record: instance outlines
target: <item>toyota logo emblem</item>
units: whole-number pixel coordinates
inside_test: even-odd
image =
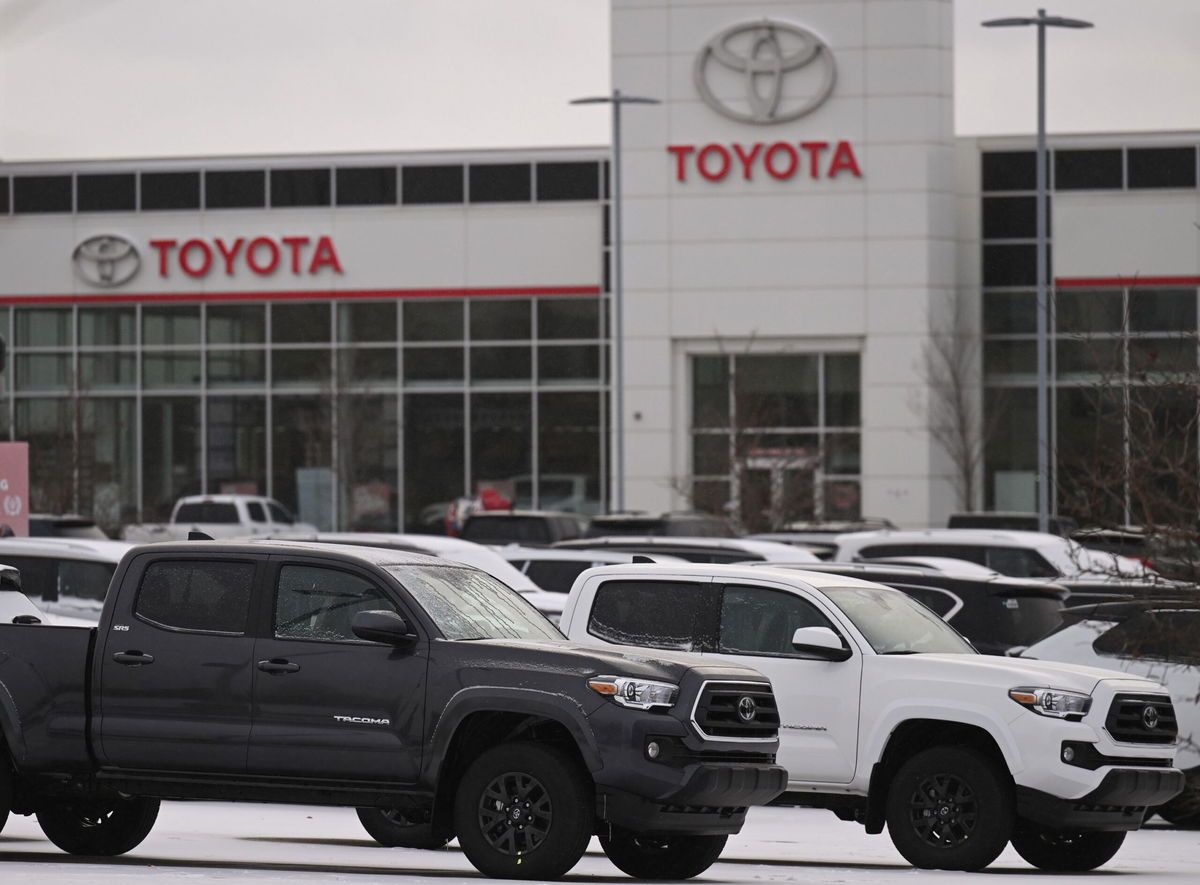
[[[134,277],[140,268],[140,255],[132,242],[120,236],[104,234],[92,237],[81,242],[74,251],[72,258],[77,272],[82,279],[91,285],[103,288],[110,288],[122,285]]]
[[[739,718],[742,722],[749,723],[755,720],[757,712],[757,708],[755,700],[748,696],[744,696],[739,699],[737,706],[737,713]]]
[[[1159,715],[1156,706],[1146,705],[1142,712],[1142,721],[1147,730],[1153,730],[1157,727],[1159,720]]]
[[[767,19],[730,26],[710,39],[696,56],[693,71],[694,85],[705,103],[716,112],[736,121],[758,124],[769,124],[793,121],[816,110],[830,95],[836,79],[836,65],[830,48],[820,37],[805,28]],[[785,79],[794,98],[784,101]]]

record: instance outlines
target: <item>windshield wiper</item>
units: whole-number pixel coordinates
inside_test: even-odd
[[[879,653],[882,655],[910,655],[923,653],[916,650],[893,650]]]

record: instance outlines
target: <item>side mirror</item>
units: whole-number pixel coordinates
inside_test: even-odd
[[[351,622],[351,630],[356,637],[368,641],[382,643],[399,647],[411,646],[416,642],[417,638],[403,617],[393,611],[379,610],[357,612]]]
[[[833,661],[845,661],[852,655],[850,649],[844,646],[842,639],[832,630],[827,627],[816,626],[799,628],[793,633],[792,644],[797,651],[813,654],[824,660]]]

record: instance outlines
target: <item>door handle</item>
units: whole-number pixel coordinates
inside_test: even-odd
[[[257,665],[258,669],[264,672],[272,674],[298,672],[301,665],[281,659],[260,660]]]
[[[113,654],[113,659],[115,662],[127,665],[141,665],[153,663],[155,659],[152,655],[133,650],[134,651],[118,652]]]

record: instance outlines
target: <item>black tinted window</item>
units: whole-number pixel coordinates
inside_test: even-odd
[[[0,551],[0,564],[13,566],[21,572],[22,590],[31,600],[56,601],[62,596],[103,601],[116,566],[112,563],[37,557],[7,556]]]
[[[712,585],[648,580],[644,581],[613,581],[605,583],[597,590],[588,625],[589,633],[614,644],[690,651],[703,649],[701,613],[713,591]]]
[[[351,629],[352,618],[360,611],[395,610],[394,604],[379,590],[362,577],[330,568],[302,565],[286,565],[280,571],[276,594],[275,617],[275,635],[279,638],[309,639],[329,641],[359,641]]]
[[[1035,551],[1018,548],[985,547],[985,565],[1002,574],[1017,577],[1058,577],[1059,571]]]
[[[1031,196],[992,196],[983,198],[982,234],[985,239],[1032,239],[1036,237],[1036,198]],[[1051,217],[1048,209],[1047,218]]]
[[[72,211],[72,183],[71,176],[14,176],[13,181],[13,210],[17,213],[63,213]]]
[[[266,190],[265,170],[211,171],[205,173],[205,203],[207,208],[259,208],[265,206]]]
[[[1128,188],[1191,188],[1197,185],[1196,149],[1192,147],[1176,148],[1145,148],[1128,150]]]
[[[1036,189],[1036,154],[1032,150],[1018,152],[991,152],[982,154],[982,190],[987,191],[997,191],[1032,190]]]
[[[799,655],[791,643],[796,629],[807,627],[826,627],[832,629],[832,625],[816,607],[806,600],[787,592],[758,587],[727,587],[722,602],[718,650],[726,653],[764,655]]]
[[[538,517],[482,517],[468,519],[460,534],[464,539],[479,543],[507,543],[514,542],[538,544],[547,544],[556,539],[552,538],[547,521]]]
[[[208,502],[181,504],[175,516],[175,522],[212,523],[239,523],[239,518],[236,505],[232,503]]]
[[[569,593],[576,577],[584,570],[592,566],[591,562],[570,560],[566,561],[542,560],[530,560],[525,571],[526,575],[544,590],[552,592]]]
[[[531,197],[531,168],[529,164],[478,164],[469,166],[469,190],[471,202],[510,202],[529,201]]]
[[[268,521],[264,507],[260,502],[248,502],[246,506],[248,515],[251,521],[263,523]]]
[[[141,173],[141,209],[147,210],[198,209],[200,205],[200,172]]]
[[[337,169],[336,176],[337,205],[350,205],[395,204],[397,196],[397,176],[395,167],[346,167]]]
[[[271,205],[275,207],[326,206],[331,203],[331,173],[329,169],[316,168],[314,169],[277,169],[270,172]]]
[[[1123,170],[1122,153],[1120,149],[1102,150],[1059,150],[1054,152],[1054,186],[1056,190],[1081,189],[1120,189],[1123,185]]]
[[[161,561],[150,564],[142,578],[134,610],[137,616],[158,625],[181,630],[240,634],[245,632],[255,569],[255,564],[247,562],[180,561]]]
[[[1093,647],[1099,654],[1129,658],[1145,658],[1168,661],[1194,666],[1200,663],[1200,611],[1191,610],[1139,612],[1101,635],[1094,641]]]
[[[77,179],[77,210],[81,212],[98,211],[133,211],[136,207],[135,176],[132,172],[125,174],[103,174],[79,175]]]
[[[541,201],[562,200],[596,200],[599,196],[599,164],[594,162],[563,162],[559,163],[538,163],[537,168],[537,199]]]
[[[401,199],[404,204],[445,204],[462,203],[464,199],[464,171],[461,165],[451,166],[407,166],[402,169],[401,178]]]

